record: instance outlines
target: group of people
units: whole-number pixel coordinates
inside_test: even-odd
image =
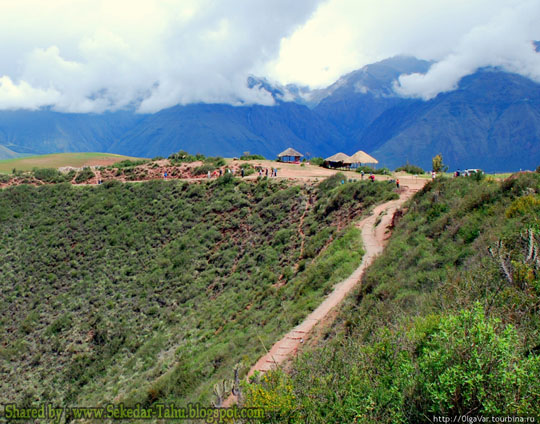
[[[269,168],[271,169],[265,168],[265,169],[261,167],[258,171],[259,176],[261,177],[265,176],[268,177],[270,171],[270,177],[277,177],[277,168]]]

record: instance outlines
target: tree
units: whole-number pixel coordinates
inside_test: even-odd
[[[446,166],[443,162],[442,154],[439,154],[432,158],[432,170],[435,172],[444,172],[448,170],[448,166]]]

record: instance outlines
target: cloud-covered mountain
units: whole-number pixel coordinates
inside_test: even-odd
[[[404,75],[430,72],[431,63],[408,57],[394,57],[347,74],[325,89],[310,91],[305,87],[277,85],[263,78],[250,77],[247,82],[248,88],[263,91],[273,100],[274,106],[255,105],[197,104],[170,107],[153,114],[137,114],[133,112],[119,112],[100,114],[69,114],[50,111],[0,111],[0,159],[22,154],[70,151],[102,151],[147,157],[166,156],[181,149],[212,155],[237,156],[246,150],[273,158],[280,151],[289,146],[312,155],[325,156],[340,151],[351,153],[361,149],[376,156],[382,165],[396,167],[408,161],[429,168],[433,156],[442,152],[445,162],[452,168],[481,167],[489,171],[506,171],[535,168],[540,162],[540,85],[530,79],[495,68],[485,68],[462,79],[455,90],[439,94],[430,100],[405,97],[394,90],[398,79]]]

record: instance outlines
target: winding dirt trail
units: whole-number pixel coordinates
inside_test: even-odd
[[[389,228],[394,212],[421,187],[423,184],[405,188],[401,191],[399,199],[390,201],[375,207],[370,215],[355,225],[362,231],[362,239],[365,252],[361,264],[348,278],[337,284],[323,302],[298,325],[272,346],[270,350],[255,363],[248,372],[248,377],[258,371],[263,373],[279,365],[289,358],[297,354],[299,347],[308,339],[314,327],[328,319],[332,309],[342,302],[343,300],[360,281],[365,271],[371,264],[376,256],[382,252],[390,236]],[[230,395],[222,406],[230,406],[235,400],[234,396]]]

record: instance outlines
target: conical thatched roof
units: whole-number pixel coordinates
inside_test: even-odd
[[[341,162],[345,164],[349,164],[353,162],[351,158],[345,154],[340,152],[332,156],[325,159],[326,161],[331,162],[337,162],[335,163]]]
[[[289,148],[287,149],[279,154],[278,153],[278,157],[286,157],[290,156],[291,157],[303,157],[303,155],[297,151],[291,148]]]
[[[379,160],[377,160],[368,154],[360,150],[350,157],[354,164],[355,163],[373,163],[377,164]]]

